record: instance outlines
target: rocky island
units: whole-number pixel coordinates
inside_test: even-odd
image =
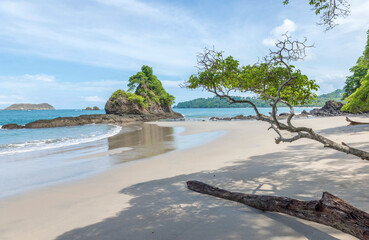
[[[136,75],[130,77],[128,86],[129,88],[127,92],[123,90],[118,90],[114,92],[105,105],[105,110],[107,114],[83,115],[76,117],[61,117],[49,120],[38,120],[25,125],[7,124],[2,126],[3,129],[39,128],[61,127],[68,126],[75,126],[89,124],[117,124],[122,125],[133,122],[142,121],[155,121],[161,119],[175,119],[184,118],[181,114],[174,112],[171,107],[174,101],[174,97],[165,91],[161,83],[153,73],[152,68],[144,65]]]
[[[55,110],[55,108],[49,104],[48,103],[34,104],[24,103],[20,103],[22,104],[13,104],[10,106],[4,109],[5,110]]]
[[[100,110],[100,108],[96,106],[92,107],[94,108],[88,107],[87,107],[84,109],[81,110],[85,111],[96,110]]]

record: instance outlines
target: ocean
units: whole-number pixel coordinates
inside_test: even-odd
[[[212,117],[232,117],[238,115],[255,115],[253,108],[176,108],[172,110],[180,113],[185,116],[186,120],[206,120]],[[309,111],[315,108],[313,107],[295,107],[295,113],[298,114],[304,110]],[[267,115],[271,112],[271,108],[258,108],[260,113]],[[285,107],[278,108],[278,113],[289,112],[289,108]]]
[[[0,198],[7,197],[41,187],[48,186],[86,177],[103,171],[115,165],[138,159],[141,159],[171,151],[194,147],[210,141],[224,134],[223,132],[214,132],[183,136],[179,133],[185,130],[181,128],[165,128],[150,124],[136,124],[125,127],[105,124],[93,124],[91,125],[37,129],[20,129],[10,130],[0,129]],[[18,111],[0,111],[0,125],[11,123],[22,124],[41,119],[52,119],[58,117],[71,117],[86,114],[104,114],[104,110],[93,111],[71,110],[44,110]],[[228,108],[226,109],[173,109],[185,116],[187,121],[199,121],[208,120],[211,116],[222,117],[230,117],[238,115],[252,115],[252,109],[242,109]],[[267,114],[272,109],[268,108],[261,108],[261,113]],[[303,110],[308,111],[312,108],[296,108],[297,113]],[[283,111],[288,109],[279,109]]]

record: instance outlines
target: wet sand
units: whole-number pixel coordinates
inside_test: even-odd
[[[191,139],[201,142],[203,135],[192,134],[215,132],[226,132],[212,141],[200,146],[173,151],[139,160],[126,162],[95,176],[65,184],[49,187],[0,201],[0,239],[56,239],[60,240],[81,239],[325,239],[356,239],[348,235],[326,226],[301,220],[281,214],[267,213],[236,203],[188,191],[185,186],[185,181],[194,179],[231,190],[259,194],[267,194],[287,196],[304,200],[319,199],[323,191],[328,191],[340,197],[364,211],[369,211],[369,163],[358,158],[329,149],[325,149],[319,144],[306,139],[290,144],[274,144],[275,133],[267,131],[268,125],[257,121],[236,121],[234,122],[159,122],[154,124],[166,127],[182,127],[186,129],[181,136],[199,136]],[[324,135],[336,141],[342,141],[365,150],[369,150],[369,126],[348,126],[343,116],[331,118],[301,119],[295,121],[297,125],[306,125],[318,130]]]

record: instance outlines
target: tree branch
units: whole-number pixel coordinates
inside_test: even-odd
[[[347,233],[364,240],[369,240],[369,214],[361,210],[354,207],[343,200],[327,192],[323,192],[322,198],[319,200],[305,201],[284,197],[264,195],[244,194],[245,193],[232,192],[214,187],[198,181],[187,181],[187,187],[191,190],[199,193],[206,194],[241,203],[260,210],[265,211],[277,212],[287,214],[299,218],[319,223],[330,226],[343,232]]]

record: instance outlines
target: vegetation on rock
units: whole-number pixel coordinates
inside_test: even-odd
[[[125,90],[118,89],[113,93],[111,97],[113,100],[114,101],[124,96],[126,97],[128,101],[138,104],[141,108],[145,108],[148,106],[147,99],[146,99],[143,97],[134,93],[123,91]]]
[[[141,71],[134,75],[129,78],[128,88],[128,92],[120,89],[114,92],[111,97],[113,101],[120,98],[120,97],[125,96],[128,101],[136,103],[142,108],[146,108],[154,103],[164,106],[169,106],[173,104],[175,99],[173,96],[166,92],[161,83],[159,79],[154,75],[151,67],[143,65]]]
[[[130,77],[128,85],[129,88],[128,91],[140,96],[149,101],[148,102],[152,101],[158,104],[164,105],[173,105],[175,98],[171,95],[165,91],[160,80],[154,75],[153,76],[153,71],[151,67],[143,65],[141,71],[134,75]]]
[[[115,114],[119,115],[132,114],[160,114],[164,115],[167,114],[167,117],[174,118],[183,117],[183,116],[172,111],[171,106],[174,101],[174,97],[165,91],[160,81],[153,73],[152,68],[144,65],[141,69],[141,71],[129,78],[128,91],[125,91],[120,89],[115,91],[105,105],[105,110],[107,114]]]

